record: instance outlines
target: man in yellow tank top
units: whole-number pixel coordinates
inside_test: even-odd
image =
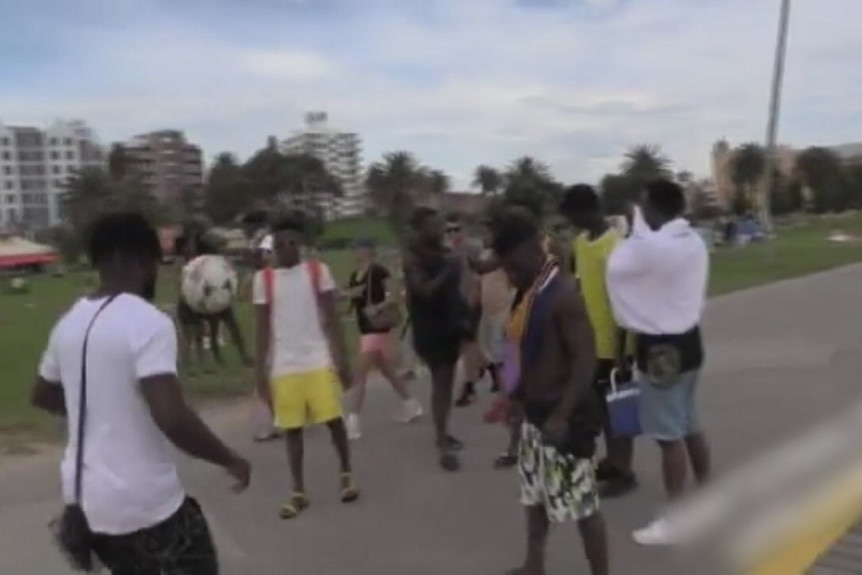
[[[622,237],[616,230],[609,226],[602,211],[597,193],[590,185],[578,184],[567,189],[560,207],[561,214],[575,227],[576,236],[573,241],[571,267],[579,282],[588,315],[594,331],[598,367],[595,380],[595,388],[605,407],[605,428],[606,458],[599,463],[596,476],[602,483],[602,493],[604,497],[614,497],[624,495],[637,487],[637,479],[632,469],[633,451],[633,439],[629,437],[615,437],[609,425],[606,398],[612,372],[615,368],[624,378],[628,375],[633,342],[627,333],[616,324],[609,299],[606,282],[606,267],[608,258]]]

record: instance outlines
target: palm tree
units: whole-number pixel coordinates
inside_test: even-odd
[[[800,182],[813,200],[815,210],[819,212],[844,209],[846,203],[844,199],[843,171],[840,157],[830,150],[819,147],[811,147],[800,152],[795,161],[795,170]]]
[[[558,203],[562,188],[560,184],[555,181],[547,165],[529,156],[524,156],[513,161],[506,169],[503,175],[504,185],[504,194],[506,201],[519,204],[529,209],[538,217],[553,209]]]
[[[424,187],[428,195],[432,198],[437,198],[449,192],[451,188],[451,181],[448,175],[443,171],[435,169],[431,169],[424,173]]]
[[[636,195],[639,189],[628,176],[620,174],[606,174],[602,179],[599,186],[602,196],[602,202],[604,210],[608,215],[621,215],[626,213],[631,202],[636,199]]]
[[[625,154],[621,168],[624,175],[639,186],[658,178],[666,178],[671,176],[671,162],[664,154],[659,146],[650,144],[644,144],[630,147]]]
[[[116,181],[121,181],[127,178],[130,174],[130,163],[128,155],[125,148],[122,144],[116,143],[111,146],[108,156],[108,172],[112,179]]]
[[[482,195],[494,195],[498,193],[502,187],[503,183],[503,177],[497,169],[486,165],[479,165],[476,169],[474,173],[473,185],[480,188]]]
[[[505,171],[503,177],[507,187],[545,184],[553,180],[548,166],[542,162],[530,156],[524,156],[517,159],[510,164]]]
[[[410,152],[399,151],[386,154],[381,162],[377,162],[371,165],[366,176],[366,185],[372,204],[377,212],[387,218],[395,231],[400,235],[404,225],[415,207],[417,195],[421,192],[425,178],[425,172]]]
[[[84,168],[76,173],[67,181],[65,193],[61,196],[61,209],[65,222],[76,230],[84,230],[94,218],[107,211],[118,210],[133,210],[141,212],[157,224],[166,218],[167,214],[158,201],[146,188],[135,181],[116,182],[112,180],[108,172],[101,168]]]
[[[66,183],[65,190],[60,199],[61,211],[64,222],[72,228],[79,230],[85,229],[93,218],[94,212],[111,202],[112,192],[111,181],[107,172],[99,168],[84,168],[71,176]]]
[[[320,219],[333,213],[336,199],[343,194],[343,189],[340,181],[328,171],[323,161],[314,156],[305,154],[284,156],[284,166],[285,184],[290,194],[283,198],[289,202],[300,203],[311,214]]]
[[[225,152],[218,155],[208,173],[204,190],[204,209],[208,216],[217,224],[224,224],[232,221],[240,214],[249,209],[253,199],[249,193],[249,186],[242,169],[234,155]]]
[[[733,152],[731,160],[731,178],[737,191],[733,199],[734,211],[739,214],[750,210],[756,202],[757,189],[765,174],[767,166],[766,154],[762,146],[756,143],[748,143],[741,146]]]

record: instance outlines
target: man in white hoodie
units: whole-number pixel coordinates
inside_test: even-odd
[[[657,180],[646,185],[640,207],[634,207],[631,235],[610,256],[607,266],[607,283],[614,314],[619,324],[637,335],[636,365],[641,386],[641,425],[645,436],[656,441],[661,450],[664,485],[669,499],[673,502],[683,494],[689,465],[699,483],[706,482],[710,472],[709,448],[697,417],[695,399],[699,375],[704,359],[700,322],[705,305],[709,267],[708,250],[702,238],[682,216],[685,210],[685,197],[681,187],[668,180]],[[639,544],[652,545],[669,543],[671,537],[665,521],[658,520],[633,534]]]

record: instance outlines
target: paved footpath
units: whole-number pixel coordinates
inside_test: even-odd
[[[229,493],[227,480],[219,471],[195,462],[183,465],[186,482],[207,510],[220,550],[225,575],[302,575],[495,575],[516,564],[522,553],[523,529],[514,473],[491,470],[491,463],[505,441],[503,430],[482,424],[479,407],[457,412],[453,430],[466,441],[463,472],[452,476],[436,468],[428,419],[403,428],[388,422],[395,404],[385,388],[371,393],[364,439],[354,448],[357,474],[364,490],[361,501],[349,507],[338,504],[336,464],[324,430],[312,431],[307,449],[307,475],[313,501],[311,508],[295,522],[279,522],[276,509],[290,491],[284,451],[280,444],[254,445],[249,439],[243,416],[218,414],[212,420],[233,445],[249,454],[255,465],[254,485],[244,496]],[[710,303],[706,325],[709,359],[701,396],[702,417],[712,438],[717,471],[728,468],[824,418],[858,395],[858,375],[862,369],[862,323],[859,319],[862,266],[718,298]],[[48,537],[45,526],[57,507],[56,457],[38,456],[28,461],[0,462],[0,573],[67,574]],[[610,530],[614,575],[642,575],[702,572],[668,551],[637,548],[630,540],[630,531],[648,520],[662,502],[656,447],[644,442],[638,446],[637,465],[643,484],[637,493],[604,506]],[[558,528],[550,543],[550,573],[587,573],[575,528]]]

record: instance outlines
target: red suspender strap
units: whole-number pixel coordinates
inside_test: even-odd
[[[262,269],[263,275],[263,279],[266,302],[268,305],[272,306],[274,295],[274,269],[268,266]]]
[[[309,259],[307,262],[308,267],[313,289],[316,296],[321,295],[321,277],[322,273],[321,268],[321,262],[316,259]]]

